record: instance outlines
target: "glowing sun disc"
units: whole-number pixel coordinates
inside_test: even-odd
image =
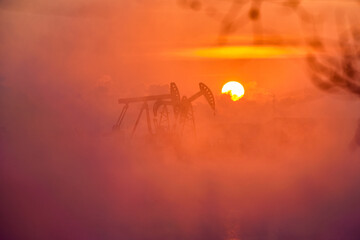
[[[243,86],[238,82],[234,81],[228,81],[222,88],[222,92],[223,94],[227,94],[231,96],[231,98],[233,101],[237,101],[244,96],[245,91]]]

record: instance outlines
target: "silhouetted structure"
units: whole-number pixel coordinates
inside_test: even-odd
[[[147,125],[149,134],[154,134],[162,132],[172,132],[180,135],[181,137],[186,124],[190,123],[192,130],[196,135],[194,115],[192,106],[192,102],[202,96],[204,96],[211,108],[215,111],[215,99],[210,89],[204,83],[199,83],[200,91],[189,98],[183,96],[181,100],[179,91],[175,83],[170,83],[170,94],[156,95],[142,97],[124,98],[117,100],[121,104],[125,104],[116,123],[113,127],[113,130],[119,129],[124,119],[130,103],[137,103],[142,102],[143,104],[141,108],[132,131],[132,136],[133,136],[137,128],[139,122],[144,111],[146,112]],[[153,111],[154,133],[152,126],[148,102],[154,102],[153,107]],[[173,108],[174,121],[173,126],[170,121],[168,106]]]

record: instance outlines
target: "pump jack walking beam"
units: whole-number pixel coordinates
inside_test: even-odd
[[[116,123],[113,127],[114,130],[119,129],[122,123],[130,103],[136,103],[143,102],[140,112],[136,120],[135,124],[133,128],[132,135],[134,135],[142,115],[142,114],[145,109],[146,114],[148,130],[151,135],[153,133],[151,123],[149,107],[148,102],[155,101],[154,107],[158,105],[157,103],[169,103],[172,105],[176,105],[180,100],[180,96],[179,91],[175,83],[171,82],[170,85],[170,94],[155,95],[142,97],[124,98],[119,99],[118,102],[120,104],[125,104]],[[156,118],[156,111],[153,116]],[[155,131],[157,127],[155,123]],[[163,119],[160,119],[160,123],[161,121]]]

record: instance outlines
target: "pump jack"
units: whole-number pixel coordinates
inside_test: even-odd
[[[183,96],[180,102],[180,94],[176,84],[172,82],[170,85],[170,94],[156,95],[141,97],[118,99],[119,104],[125,104],[116,123],[113,127],[114,130],[119,129],[122,123],[130,103],[134,103],[143,102],[143,104],[132,131],[133,136],[135,132],[143,112],[145,110],[146,113],[148,132],[153,135],[152,125],[150,119],[150,115],[148,103],[149,102],[155,101],[153,105],[153,110],[155,133],[163,131],[178,131],[180,135],[181,135],[187,122],[191,124],[195,135],[195,121],[192,106],[192,102],[203,95],[211,107],[215,112],[215,102],[214,97],[210,89],[204,83],[199,83],[200,91],[189,98]],[[173,127],[171,127],[169,116],[168,106],[172,107],[175,121]],[[159,119],[157,118],[159,114]]]
[[[202,96],[204,96],[208,103],[215,113],[215,100],[213,95],[210,89],[203,83],[199,83],[200,91],[195,94],[189,98],[183,96],[180,102],[176,102],[173,107],[175,116],[175,122],[174,129],[178,128],[178,133],[182,136],[186,123],[190,123],[192,129],[195,135],[196,133],[195,122],[193,110],[192,106],[192,102]],[[159,102],[154,105],[154,116],[157,117],[157,112],[160,107],[166,107],[167,104],[174,104],[169,102]]]
[[[132,136],[135,132],[143,112],[145,109],[147,121],[147,125],[149,133],[152,134],[152,128],[150,118],[150,114],[148,104],[148,102],[155,101],[175,102],[179,102],[180,96],[178,89],[175,83],[171,83],[170,86],[170,94],[156,95],[142,97],[128,98],[123,98],[118,100],[119,105],[120,104],[125,104],[116,123],[113,127],[114,130],[119,129],[122,123],[129,106],[130,103],[134,103],[143,102],[143,104],[132,131]]]

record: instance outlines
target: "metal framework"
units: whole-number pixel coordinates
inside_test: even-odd
[[[196,134],[196,128],[193,110],[192,103],[194,101],[199,98],[199,97],[204,96],[207,101],[214,112],[215,114],[215,100],[213,95],[211,91],[205,84],[201,83],[199,83],[199,85],[200,91],[196,93],[189,98],[188,98],[184,96],[181,101],[180,105],[179,130],[179,134],[181,137],[187,124],[190,128],[193,132],[195,136]]]
[[[175,83],[171,82],[170,85],[170,94],[156,95],[142,97],[126,98],[122,98],[118,100],[118,104],[124,104],[119,117],[113,128],[115,130],[120,128],[130,104],[142,102],[143,103],[133,128],[132,135],[133,137],[143,113],[145,110],[148,132],[151,134],[163,132],[170,132],[172,131],[177,132],[181,137],[186,125],[190,125],[192,131],[196,134],[194,114],[192,106],[192,102],[202,96],[204,96],[211,108],[215,111],[215,99],[210,89],[204,83],[199,83],[200,91],[196,93],[189,98],[183,96],[181,100],[179,91]],[[153,115],[154,133],[150,118],[149,102],[153,102]],[[174,122],[172,126],[170,120],[168,107],[173,108]]]

